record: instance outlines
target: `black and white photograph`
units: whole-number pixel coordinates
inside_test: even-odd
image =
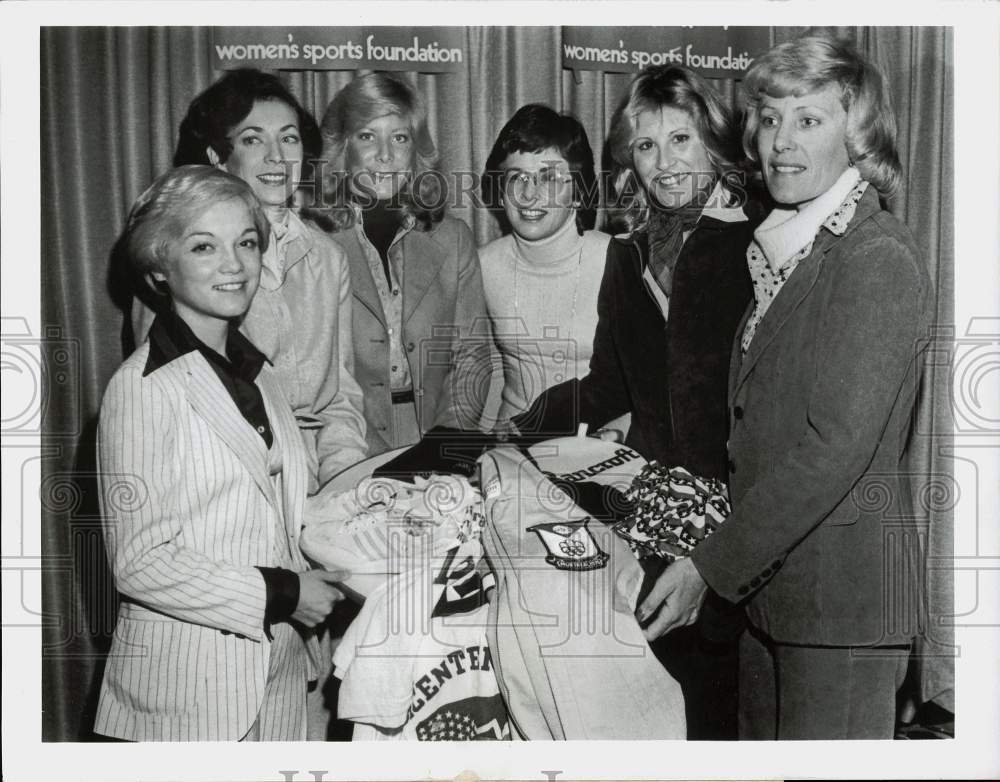
[[[994,776],[1000,773],[1000,534],[996,528],[1000,442],[1000,107],[1000,14],[995,6],[919,4],[911,8],[799,3],[253,3],[24,3],[0,7],[3,330],[3,777],[114,780],[605,779]]]

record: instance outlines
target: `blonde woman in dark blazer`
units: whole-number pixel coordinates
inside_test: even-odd
[[[756,60],[747,75],[748,115],[743,141],[778,206],[756,230],[746,256],[756,294],[736,337],[730,375],[729,483],[734,512],[724,526],[687,558],[668,568],[639,612],[652,619],[647,633],[651,638],[692,621],[708,588],[731,600],[745,602],[750,625],[740,650],[740,731],[745,739],[891,739],[894,731],[895,691],[901,683],[915,626],[916,569],[904,540],[916,537],[904,469],[919,372],[919,355],[932,319],[931,286],[925,264],[907,228],[879,204],[897,188],[901,168],[895,148],[895,123],[881,74],[847,44],[817,35],[782,44]],[[892,499],[888,508],[872,508],[867,496],[875,489]]]
[[[437,169],[436,147],[428,129],[426,108],[418,92],[400,76],[375,72],[358,78],[339,91],[328,107],[321,124],[324,160],[331,164],[324,210],[318,212],[347,256],[353,288],[353,327],[355,375],[363,394],[369,456],[414,443],[434,427],[477,429],[488,394],[491,373],[489,324],[478,255],[470,228],[462,221],[444,214],[448,191],[445,178]]]
[[[306,734],[305,690],[312,668],[306,629],[322,621],[341,594],[332,583],[339,575],[309,570],[297,546],[309,476],[306,453],[296,422],[263,355],[236,328],[257,290],[262,252],[268,240],[268,221],[251,189],[241,179],[207,166],[183,166],[161,177],[136,201],[122,238],[134,270],[170,299],[170,307],[156,316],[147,341],[126,360],[110,381],[102,405],[97,439],[106,547],[121,605],[102,687],[95,726],[96,733],[125,740],[303,740]]]

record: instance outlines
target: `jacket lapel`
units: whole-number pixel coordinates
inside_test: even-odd
[[[285,246],[284,267],[285,275],[295,265],[300,261],[307,256],[312,247],[312,239],[297,229],[296,233]]]
[[[648,300],[660,314],[662,319],[663,310],[655,295],[650,289],[650,285],[657,283],[646,281],[645,272],[649,262],[649,253],[648,235],[642,233],[624,240],[623,243],[630,248],[627,258],[629,268],[626,273],[633,275],[638,282],[638,289],[642,289]]]
[[[733,406],[740,376],[740,371],[743,357],[741,347],[743,333],[755,307],[755,302],[751,299],[735,333],[731,351],[730,366],[728,377],[728,388],[729,408]]]
[[[291,546],[293,559],[298,560],[298,542],[303,514],[303,508],[308,486],[308,469],[298,427],[271,372],[265,365],[258,377],[258,384],[262,391],[266,411],[275,437],[281,448],[283,466],[282,471],[282,516]]]
[[[440,273],[444,258],[453,250],[442,246],[432,234],[425,233],[418,235],[416,229],[411,229],[400,241],[405,254],[402,267],[403,285],[403,309],[402,318],[403,324],[407,323],[422,301],[431,285]],[[422,240],[427,241],[429,252],[406,252],[405,244],[412,244]]]
[[[359,227],[356,225],[342,231],[337,236],[344,248],[350,270],[351,284],[354,299],[374,316],[383,326],[387,328],[385,317],[382,306],[366,257],[364,249],[361,245],[357,235]]]
[[[837,236],[825,228],[821,228],[810,253],[796,268],[773,301],[758,326],[748,351],[742,360],[736,382],[731,391],[731,396],[735,395],[757,362],[794,312],[813,288],[823,267],[824,257],[840,240],[849,234],[880,209],[877,192],[870,185],[858,205],[854,216],[844,234]],[[737,348],[742,335],[742,325],[736,336]]]
[[[822,257],[829,239],[836,238],[825,231],[815,242],[811,253],[795,269],[778,293],[758,325],[749,349],[743,357],[735,389],[738,390],[756,363],[796,309],[813,287],[818,277],[822,264]],[[738,339],[743,338],[740,331]]]
[[[246,468],[271,504],[277,507],[275,492],[266,470],[266,449],[263,441],[248,424],[239,411],[223,385],[203,357],[194,351],[185,357],[187,377],[187,397],[193,409],[200,415],[231,450],[236,458]]]

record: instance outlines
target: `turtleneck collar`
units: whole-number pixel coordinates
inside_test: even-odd
[[[776,271],[785,265],[800,251],[812,242],[828,217],[841,205],[860,180],[860,174],[854,166],[846,169],[834,184],[825,192],[799,210],[779,206],[773,210],[754,232],[754,237],[772,270]]]
[[[566,262],[571,258],[577,259],[583,242],[583,237],[578,232],[574,213],[565,221],[564,225],[551,236],[537,241],[528,241],[513,233],[514,247],[518,260],[529,266],[538,267],[554,267]]]

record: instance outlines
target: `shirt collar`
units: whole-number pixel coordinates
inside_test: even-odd
[[[280,220],[269,220],[272,235],[280,241],[287,233],[291,224],[290,217],[292,213],[290,209],[283,209]]]
[[[716,184],[701,214],[701,218],[713,219],[722,222],[729,223],[746,222],[749,218],[741,205],[733,205],[735,200],[730,190],[719,180]]]
[[[778,207],[774,209],[754,232],[754,238],[772,269],[777,272],[801,251],[812,243],[821,228],[825,227],[838,236],[843,233],[849,220],[836,219],[839,208],[847,203],[855,190],[862,194],[868,183],[860,180],[860,175],[854,166],[846,169],[838,179],[827,191],[799,210]]]
[[[407,210],[403,215],[397,235],[400,236],[404,235],[414,228],[416,224],[416,218]],[[354,225],[358,230],[363,232],[363,210],[355,201],[351,200],[348,203],[353,212],[355,219]]]
[[[149,353],[143,373],[144,377],[181,357],[195,351],[199,352],[211,363],[224,368],[230,373],[252,382],[258,375],[266,358],[233,323],[229,324],[226,346],[228,359],[205,345],[173,310],[158,313],[149,331]]]
[[[287,271],[306,255],[312,247],[312,240],[305,225],[293,210],[285,210],[282,221],[270,223],[270,234],[268,247],[261,256],[262,265],[261,286],[269,290],[274,290],[282,284]]]

